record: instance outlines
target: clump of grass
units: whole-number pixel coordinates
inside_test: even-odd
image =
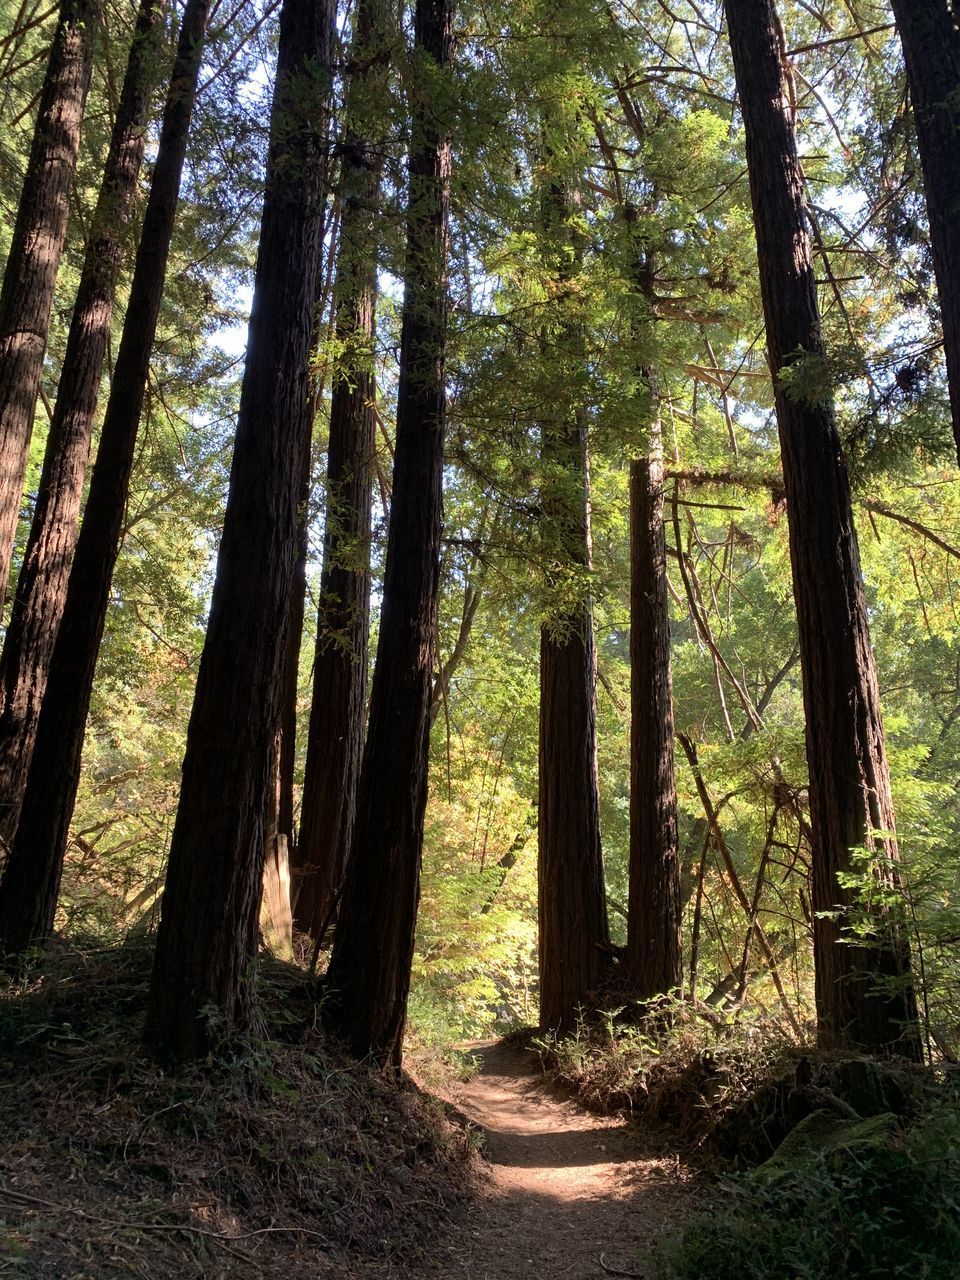
[[[824,1054],[797,1043],[788,1026],[762,1010],[740,1011],[727,1019],[678,1003],[640,1014],[630,1007],[584,1021],[571,1038],[541,1037],[534,1043],[559,1082],[587,1105],[600,1110],[630,1110],[638,1117],[670,1126],[673,1140],[707,1158],[734,1158],[747,1165],[766,1159],[802,1120],[820,1107],[844,1116],[867,1117],[889,1112],[899,1115],[919,1115],[942,1095],[945,1076],[911,1064],[875,1061],[849,1054]]]
[[[683,1142],[704,1144],[728,1115],[739,1111],[783,1066],[797,1046],[780,1021],[762,1012],[732,1022],[712,1014],[708,1017],[678,1001],[645,1014],[632,1013],[628,1021],[623,1010],[616,1010],[581,1023],[576,1034],[568,1038],[543,1037],[533,1042],[556,1077],[586,1105],[599,1110],[628,1109],[647,1119],[669,1123]]]

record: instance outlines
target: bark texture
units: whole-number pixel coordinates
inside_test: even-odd
[[[960,36],[956,15],[945,0],[891,0],[904,53],[924,181],[935,272],[938,288],[954,434],[960,457]]]
[[[908,943],[893,913],[874,912],[872,945],[842,941],[850,908],[869,909],[863,896],[839,884],[841,875],[852,868],[851,850],[870,844],[876,850],[875,876],[887,886],[896,886],[898,854],[875,666],[871,645],[846,464],[841,447],[825,362],[791,101],[789,73],[779,21],[772,0],[727,0],[726,13],[744,124],[770,367],[773,374],[790,532],[790,549],[798,624],[806,720],[813,855],[814,944],[819,1035],[822,1045],[917,1054],[919,1046]],[[808,391],[790,390],[790,374],[800,368]]]
[[[54,296],[55,283],[66,234],[85,104],[91,76],[94,36],[101,14],[101,0],[63,0],[42,89],[37,120],[0,295],[0,544],[0,608],[5,599]]]
[[[541,629],[540,670],[538,852],[538,944],[540,983],[540,1026],[563,1034],[575,1028],[579,1009],[588,1005],[601,977],[608,931],[600,832],[595,693],[596,659],[592,615],[588,602],[568,613],[554,617]],[[566,467],[581,468],[583,502],[579,515],[566,514],[579,525],[581,550],[587,547],[588,528],[585,461],[586,431],[578,421],[566,443]],[[555,462],[559,443],[554,439],[549,448]]]
[[[141,0],[132,44],[75,303],[52,421],[49,431],[36,506],[0,661],[0,839],[9,844],[16,828],[51,658],[63,611],[80,510],[85,473],[122,256],[135,203],[156,62],[163,31],[161,0]]]
[[[380,1063],[400,1066],[418,905],[428,763],[429,725],[442,514],[442,481],[445,405],[444,372],[447,316],[448,221],[451,145],[437,105],[436,76],[453,63],[452,0],[417,0],[415,15],[415,67],[420,66],[412,87],[406,266],[392,500],[379,637],[349,867],[327,979],[330,1023],[358,1057],[370,1054]]]
[[[588,1005],[599,984],[609,938],[601,844],[596,729],[596,658],[592,611],[587,585],[591,562],[587,417],[581,409],[560,404],[556,417],[541,421],[542,507],[541,528],[551,589],[567,595],[541,629],[540,672],[538,852],[538,939],[541,1028],[562,1034],[575,1029],[579,1009]],[[547,252],[561,284],[576,272],[580,253],[569,216],[575,196],[552,179],[541,199]],[[581,332],[575,319],[562,319],[553,350],[576,370],[585,359]]]
[[[295,824],[295,778],[299,658],[305,608],[306,568],[308,549],[307,508],[309,492],[309,451],[307,447],[301,460],[298,518],[298,553],[295,567],[287,636],[285,641],[279,728],[272,758],[265,819],[263,888],[260,915],[260,930],[268,949],[282,959],[293,959],[292,869],[297,857],[297,836]],[[310,433],[305,432],[304,443],[309,445]]]
[[[596,664],[592,620],[586,612],[550,620],[562,633],[542,628],[540,654],[540,719],[538,839],[538,938],[541,1028],[563,1034],[575,1028],[580,1007],[587,1007],[600,982],[608,933],[600,837],[594,687]]]
[[[226,513],[209,620],[188,733],[179,806],[173,834],[148,1003],[146,1039],[158,1058],[179,1061],[205,1053],[210,1043],[209,1006],[217,1009],[228,1024],[243,1025],[249,1018],[264,856],[264,815],[272,755],[280,717],[290,613],[299,543],[299,510],[305,437],[311,430],[309,365],[327,183],[327,126],[335,3],[331,0],[284,0],[271,122],[271,142],[244,377]]]
[[[648,376],[654,407],[648,456],[630,462],[631,601],[630,661],[631,667],[631,755],[630,842],[627,965],[640,1000],[679,991],[682,979],[680,866],[674,762],[674,733],[663,489],[664,475],[662,448],[653,377]]]
[[[0,890],[0,951],[18,952],[43,941],[52,930],[69,826],[77,790],[85,724],[120,539],[151,350],[155,334],[200,63],[208,9],[207,0],[189,0],[185,8],[125,318],[95,465],[69,580],[62,621],[52,656],[20,818]]]
[[[376,423],[374,360],[378,236],[382,151],[375,139],[383,127],[381,97],[386,87],[388,14],[383,0],[361,0],[357,10],[341,165],[341,214],[336,287],[336,337],[343,350],[333,379],[326,487],[327,503],[313,687],[304,778],[299,842],[296,855],[295,923],[315,939],[329,916],[341,883],[346,856],[352,837],[365,722],[370,601],[370,546]]]

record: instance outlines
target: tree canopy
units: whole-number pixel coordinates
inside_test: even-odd
[[[259,890],[268,827],[290,855],[295,954],[321,971],[331,942],[339,987],[372,962],[370,948],[416,921],[415,948],[387,947],[404,974],[387,982],[419,1036],[444,1043],[539,1018],[540,966],[562,963],[538,948],[538,900],[558,887],[542,854],[559,821],[580,880],[561,882],[557,926],[590,957],[550,1025],[575,1025],[580,1010],[634,1000],[639,933],[632,933],[631,795],[652,778],[630,734],[662,732],[654,809],[672,834],[655,855],[671,863],[664,899],[675,941],[658,993],[731,1010],[764,1007],[801,1039],[817,1020],[814,933],[856,957],[905,946],[910,966],[863,963],[883,995],[916,985],[924,1054],[959,1054],[960,490],[950,391],[956,306],[925,127],[956,132],[954,97],[918,99],[928,47],[895,26],[906,6],[871,0],[730,0],[532,0],[384,5],[238,0],[200,20],[199,73],[156,328],[117,526],[115,571],[104,578],[104,615],[54,925],[78,940],[155,930],[171,845],[197,874],[168,895],[163,911],[237,930],[231,974],[253,965],[262,942],[230,876],[204,878],[228,847]],[[783,445],[785,415],[828,403],[853,518],[848,586],[862,600],[861,653],[875,669],[874,727],[891,796],[847,830],[829,888],[813,893],[823,841],[809,672],[833,669],[838,617],[796,613],[830,598],[823,560],[790,561],[802,500]],[[83,19],[92,65],[29,442],[15,460],[25,475],[7,593],[7,627],[41,486],[44,453],[64,388],[70,331],[139,7],[113,0]],[[795,143],[796,234],[808,244],[816,343],[774,352],[770,303],[787,294],[764,258],[748,92],[760,69],[735,58],[735,10],[772,22],[783,96],[778,117]],[[77,6],[0,0],[0,253],[10,280],[21,267],[17,227],[57,34]],[[184,12],[158,3],[144,110],[145,152],[125,225],[93,426],[93,458],[111,414],[134,293],[144,214],[162,172],[164,102],[182,101],[172,69]],[[300,817],[314,802],[306,741],[350,705],[351,765],[313,746],[342,828],[333,878],[307,898],[323,817],[298,856]],[[662,626],[656,693],[631,643],[631,576],[650,529],[654,510],[656,586],[634,587],[633,628]],[[276,78],[278,45],[295,9],[328,28],[287,92]],[[256,326],[272,235],[297,258],[266,325]],[[277,402],[295,367],[308,463],[288,455]],[[324,676],[328,707],[310,695],[324,652],[361,664],[360,684]],[[814,515],[833,500],[825,469],[807,459],[802,481]],[[403,469],[429,418],[444,449],[413,474]],[[205,639],[220,673],[189,722]],[[217,555],[253,603],[226,615]],[[234,790],[209,770],[214,755],[228,774],[248,746],[258,761]],[[407,870],[373,858],[395,820]],[[267,360],[255,426],[244,391],[257,358]],[[389,611],[422,553],[425,576],[397,614]],[[249,558],[252,512],[276,561]],[[359,763],[368,690],[378,739]],[[389,1033],[365,1046],[393,1051],[405,1016],[395,1009]],[[565,653],[548,708],[540,668]],[[630,483],[654,474],[654,505],[642,508]],[[359,908],[376,886],[384,895],[375,927]],[[359,1050],[365,1019],[337,1014]],[[278,183],[298,217],[270,212]],[[947,29],[960,42],[950,5],[930,0]],[[595,768],[596,824],[573,829],[589,805]],[[18,862],[14,827],[0,909]],[[283,792],[292,820],[264,817]],[[364,470],[356,495],[342,477],[347,465]],[[364,443],[347,463],[341,429]],[[845,668],[826,703],[845,704]],[[65,748],[47,731],[50,768]],[[403,695],[377,695],[391,673]],[[426,731],[430,757],[410,764]],[[657,703],[659,729],[637,714]]]

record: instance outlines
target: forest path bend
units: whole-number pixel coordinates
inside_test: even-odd
[[[490,1180],[449,1251],[438,1257],[436,1274],[447,1280],[528,1280],[534,1275],[569,1280],[599,1280],[608,1275],[647,1276],[644,1258],[654,1240],[674,1227],[689,1207],[690,1181],[675,1155],[664,1152],[649,1135],[623,1117],[591,1114],[549,1088],[543,1079],[535,1052],[500,1041],[469,1046],[480,1060],[480,1071],[460,1089],[455,1103],[482,1130]]]

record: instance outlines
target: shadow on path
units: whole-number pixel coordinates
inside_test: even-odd
[[[519,1046],[499,1043],[468,1046],[480,1060],[480,1069],[456,1097],[456,1104],[483,1132],[489,1185],[450,1239],[438,1242],[433,1266],[423,1273],[444,1280],[524,1280],[543,1275],[571,1280],[601,1280],[613,1273],[649,1278],[646,1262],[651,1245],[689,1211],[690,1181],[672,1153],[665,1153],[649,1134],[619,1116],[596,1116],[545,1086],[536,1054]]]

